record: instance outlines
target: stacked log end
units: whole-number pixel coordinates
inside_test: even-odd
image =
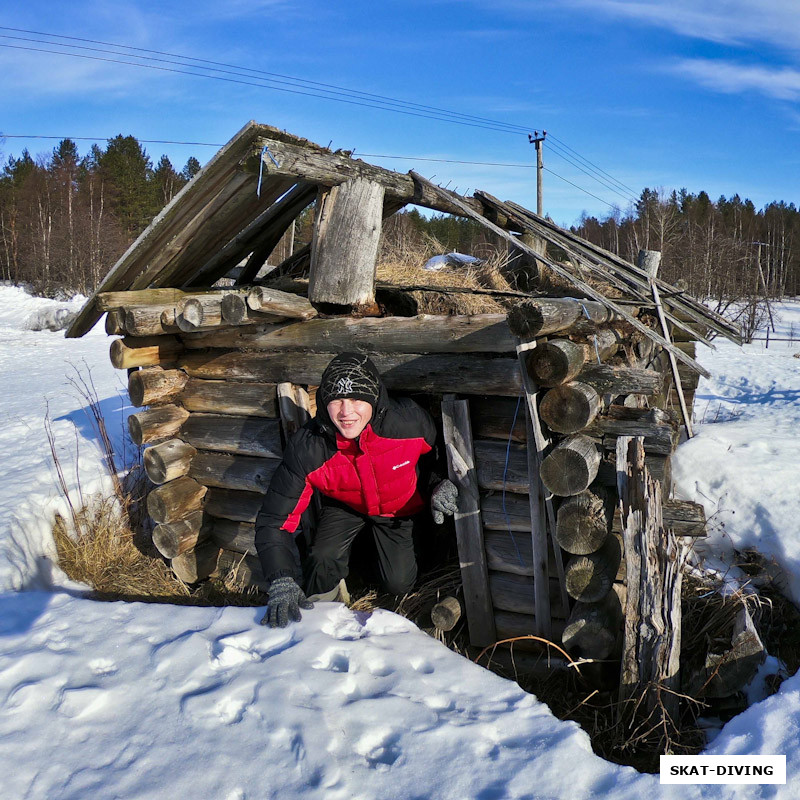
[[[229,570],[239,556],[254,557],[254,519],[282,451],[276,383],[194,379],[176,365],[187,344],[183,336],[211,335],[236,328],[282,323],[289,318],[304,320],[316,314],[306,299],[275,290],[233,287],[229,290],[185,292],[168,288],[109,294],[99,302],[108,304],[107,332],[124,337],[111,342],[111,364],[129,372],[128,389],[132,404],[141,410],[129,416],[128,425],[132,442],[145,448],[142,462],[153,487],[148,496],[147,509],[154,524],[153,542],[181,580],[191,584]]]
[[[666,363],[643,335],[625,343],[622,329],[602,317],[600,309],[586,307],[584,317],[557,331],[550,331],[539,306],[531,304],[514,309],[508,316],[509,327],[524,340],[531,340],[545,332],[556,336],[529,344],[521,359],[530,381],[539,391],[539,416],[551,438],[540,468],[540,480],[557,505],[555,538],[559,552],[555,557],[565,559],[564,582],[571,605],[561,641],[572,656],[604,660],[619,657],[622,645],[620,596],[625,590],[625,564],[617,508],[615,480],[615,447],[618,436],[644,436],[646,457],[652,474],[661,481],[667,498],[670,490],[670,457],[678,443],[677,417],[669,411],[676,391],[670,385]],[[485,504],[489,522],[518,530],[525,509],[506,497],[499,511],[491,500]],[[664,514],[686,535],[702,531],[702,524],[692,529],[693,503],[687,509],[677,508]],[[687,369],[680,373],[685,390],[696,387],[697,376]],[[504,471],[505,485],[516,476],[506,460]],[[502,426],[489,419],[485,428],[497,433]],[[505,413],[507,431],[511,429],[508,404]],[[516,441],[525,439],[520,430],[510,437]],[[694,355],[693,343],[684,345],[688,353]]]

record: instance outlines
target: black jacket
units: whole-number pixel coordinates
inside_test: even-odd
[[[419,512],[428,504],[420,490],[428,492],[433,479],[431,463],[437,431],[430,415],[410,399],[390,399],[382,384],[380,394],[371,419],[357,440],[347,440],[338,433],[325,408],[319,406],[317,416],[296,433],[288,443],[281,463],[274,474],[255,523],[255,544],[267,582],[281,575],[297,575],[297,559],[293,536],[315,490],[368,516],[407,517]]]

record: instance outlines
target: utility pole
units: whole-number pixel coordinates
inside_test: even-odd
[[[540,137],[538,129],[533,135],[528,134],[529,143],[534,144],[536,149],[537,163],[537,216],[543,216],[543,163],[542,146],[546,136],[546,131],[543,130]]]

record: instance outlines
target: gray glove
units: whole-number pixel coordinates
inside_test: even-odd
[[[312,609],[314,604],[308,601],[305,594],[292,577],[284,576],[273,580],[270,584],[268,590],[269,599],[266,612],[260,623],[272,627],[286,627],[290,621],[299,622],[301,618],[300,609]]]
[[[432,493],[431,500],[431,509],[434,523],[437,525],[443,524],[445,515],[451,516],[457,511],[458,489],[449,479],[445,479],[438,484]]]

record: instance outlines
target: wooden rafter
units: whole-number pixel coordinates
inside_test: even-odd
[[[612,310],[638,330],[666,350],[674,353],[677,358],[705,377],[710,377],[710,373],[699,363],[639,321],[620,306],[558,264],[545,257],[492,222],[465,203],[456,195],[431,183],[417,174],[412,172],[416,179],[427,184],[433,190],[449,196],[452,202],[460,208],[463,214],[477,221],[531,256],[541,261],[557,274],[568,280],[583,292]]]

